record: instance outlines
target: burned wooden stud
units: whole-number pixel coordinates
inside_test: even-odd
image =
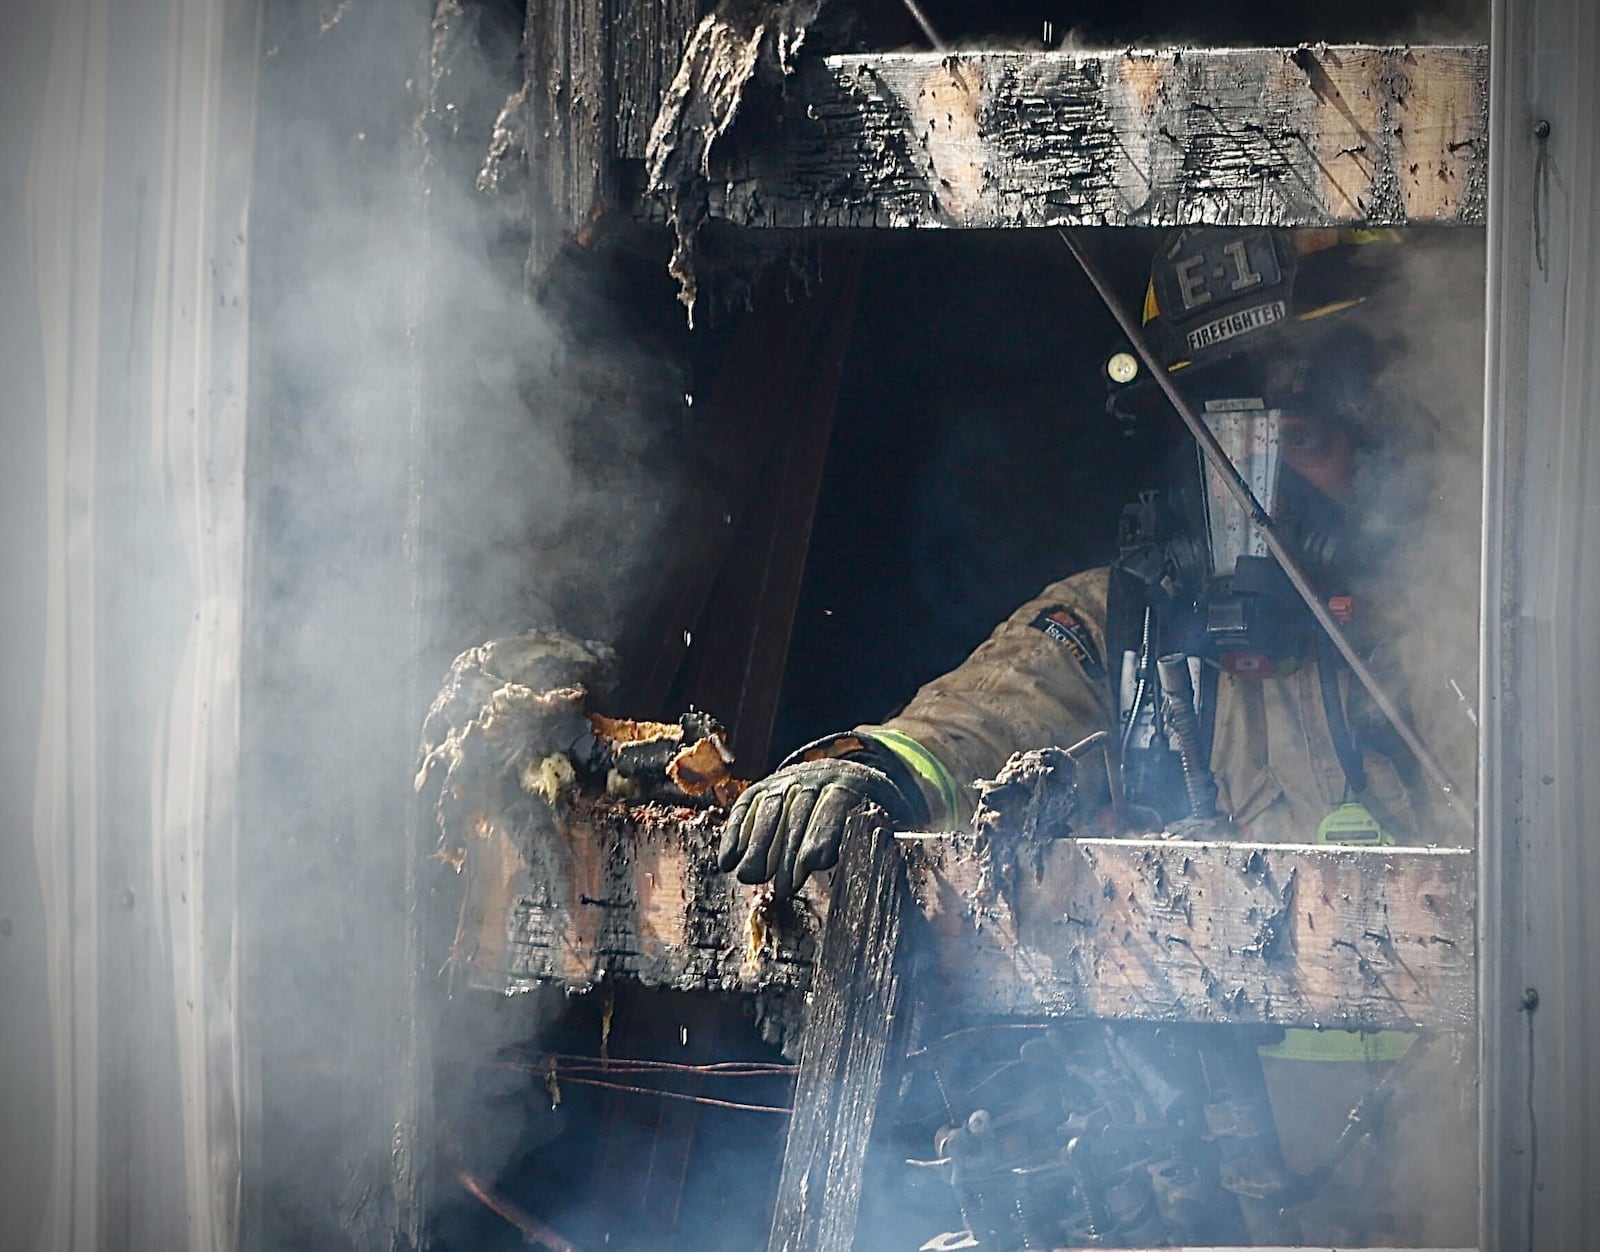
[[[899,1038],[901,986],[897,963],[906,893],[902,862],[891,831],[859,815],[847,830],[802,1033],[800,1068],[778,1194],[769,1237],[768,1252],[849,1252],[854,1243],[869,1141],[876,1118],[885,1074]]]
[[[710,214],[753,227],[994,228],[1074,225],[1167,226],[1203,223],[1292,226],[1483,222],[1487,167],[1487,50],[1481,46],[1413,47],[1320,46],[1315,48],[1181,49],[1158,51],[835,55],[803,63],[777,122],[744,136],[732,130],[713,154]]]
[[[791,299],[778,278],[768,280],[756,295],[754,309],[741,323],[710,393],[695,408],[694,428],[702,487],[679,501],[665,531],[696,538],[671,546],[660,575],[618,644],[628,662],[621,685],[638,707],[664,713],[668,694],[688,658],[688,698],[704,709],[731,710],[736,742],[744,737],[740,722],[761,721],[760,742],[737,748],[746,760],[764,760],[770,710],[753,719],[741,717],[737,706],[752,678],[759,676],[775,690],[762,701],[774,705],[788,638],[787,617],[780,642],[758,638],[764,615],[755,611],[748,585],[738,581],[730,561],[755,559],[748,549],[770,546],[780,530],[776,510],[753,507],[778,495],[801,501],[800,483],[787,483],[789,461],[799,463],[798,477],[820,473],[832,421],[840,365],[851,333],[859,259],[846,249],[827,250],[830,269],[837,260],[844,281],[829,281]],[[788,533],[798,553],[780,555],[780,564],[803,565],[811,514],[806,511]],[[781,587],[799,578],[799,570],[776,580]],[[738,615],[738,627],[725,619]]]
[[[736,526],[725,527],[731,547],[708,594],[687,659],[689,671],[683,694],[694,707],[717,709],[726,719],[734,752],[740,761],[764,761],[768,757],[826,462],[843,364],[851,339],[863,257],[858,247],[830,246],[822,254],[829,279],[811,298],[827,310],[795,386],[777,389],[770,357],[763,359],[763,385],[775,397],[760,402],[762,410],[785,409],[770,454],[750,476],[753,498],[765,502],[765,508],[743,513]],[[749,405],[739,415],[748,423],[751,414]]]
[[[951,835],[911,843],[909,877],[920,908],[932,925],[939,994],[953,1007],[984,1016],[1055,1016],[1267,1024],[1357,1029],[1417,1026],[1469,1030],[1474,1012],[1472,852],[1460,848],[1362,848],[1145,839],[1069,839],[1044,842],[1017,856],[973,836]]]
[[[802,993],[808,984],[825,901],[815,899],[816,887],[802,901],[778,905],[716,870],[715,849],[720,813],[658,804],[634,805],[574,796],[562,802],[545,825],[510,830],[496,823],[468,845],[460,935],[453,961],[469,985],[505,993],[529,990],[539,983],[556,983],[581,993],[619,976],[648,986],[699,991]]]
[[[993,1018],[1088,1017],[1372,1029],[1385,1028],[1466,1029],[1474,1013],[1473,859],[1470,850],[1191,842],[1159,839],[1046,839],[1022,850],[968,834],[940,833],[901,838],[915,908],[929,921],[927,979],[950,1010]],[[719,815],[712,810],[580,801],[564,809],[556,830],[490,833],[469,843],[459,963],[471,984],[509,992],[551,980],[581,991],[616,976],[664,987],[800,998],[808,988],[830,900],[815,878],[796,901],[778,905],[715,868]]]

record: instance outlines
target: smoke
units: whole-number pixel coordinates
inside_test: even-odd
[[[1356,612],[1364,615],[1363,636],[1376,644],[1375,665],[1456,788],[1463,822],[1435,801],[1426,822],[1429,840],[1470,848],[1476,784],[1479,565],[1481,536],[1485,234],[1481,228],[1431,226],[1402,229],[1398,246],[1372,245],[1373,261],[1390,273],[1384,293],[1362,312],[1363,328],[1386,348],[1387,363],[1373,383],[1377,409],[1369,418],[1367,465],[1358,472],[1355,508],[1373,543],[1374,573],[1359,588]],[[1468,1244],[1476,1222],[1476,1066],[1472,1035],[1457,1033],[1416,1040],[1415,1054],[1400,1062],[1379,1133],[1387,1145],[1393,1200],[1406,1239],[1434,1247]]]
[[[246,1226],[267,1246],[378,1245],[395,1229],[418,1239],[422,1211],[454,1203],[453,1162],[466,1161],[485,1180],[560,1121],[525,1074],[484,1083],[480,1062],[500,1043],[533,1038],[561,1009],[560,997],[446,996],[439,972],[453,933],[460,881],[428,858],[438,832],[407,806],[421,717],[453,654],[487,639],[555,625],[578,636],[608,640],[623,621],[675,481],[665,445],[688,389],[669,352],[620,350],[609,297],[606,259],[567,254],[541,300],[527,292],[528,213],[513,177],[494,195],[475,185],[497,114],[521,84],[522,5],[444,0],[437,5],[267,6],[253,221],[253,435],[248,483],[253,539],[245,720],[246,803],[240,885],[247,1010],[242,1029],[258,1131],[246,1168]],[[660,307],[667,325],[679,322],[664,279]],[[648,324],[649,308],[622,311]]]
[[[1420,227],[1407,230],[1395,259],[1396,275],[1372,332],[1391,349],[1390,363],[1377,381],[1377,393],[1393,401],[1390,411],[1377,417],[1379,456],[1386,464],[1359,506],[1370,511],[1389,554],[1377,592],[1377,614],[1395,638],[1394,666],[1405,678],[1405,695],[1418,729],[1458,788],[1469,813],[1475,800],[1479,572],[1481,524],[1485,254],[1483,230],[1475,228]],[[1467,824],[1442,816],[1436,836],[1461,846],[1471,843]]]
[[[526,293],[519,261],[525,246],[525,206],[518,197],[480,194],[472,179],[499,104],[517,84],[520,8],[443,3],[435,17],[428,83],[403,96],[394,91],[406,63],[353,34],[317,56],[329,66],[311,91],[347,91],[334,77],[389,86],[366,107],[295,100],[296,112],[314,117],[353,112],[365,115],[342,132],[306,130],[304,116],[293,120],[299,218],[288,246],[307,282],[283,296],[264,337],[286,385],[316,393],[325,415],[307,426],[299,450],[305,474],[288,473],[302,518],[333,490],[346,517],[384,508],[397,482],[426,494],[416,538],[440,581],[421,613],[450,621],[453,643],[559,621],[575,632],[608,636],[616,626],[661,500],[660,474],[650,472],[647,412],[683,388],[670,367],[641,353],[631,361],[599,343],[587,309],[543,307]],[[333,43],[356,19],[324,23],[323,43]],[[414,442],[403,437],[408,419],[426,426]]]
[[[1381,620],[1394,624],[1393,672],[1404,676],[1402,695],[1416,727],[1457,788],[1461,813],[1477,812],[1479,605],[1482,517],[1486,239],[1481,227],[1414,227],[1402,232],[1395,282],[1376,332],[1394,347],[1393,362],[1378,381],[1378,392],[1396,398],[1394,428],[1387,437],[1414,489],[1390,518],[1392,565],[1374,590]],[[1420,1244],[1449,1246],[1470,1244],[1477,1224],[1477,1050],[1472,1032],[1418,1039],[1386,1115],[1392,1149],[1394,1193],[1414,1224],[1408,1234]],[[1472,847],[1472,827],[1435,806],[1434,837],[1445,844]]]

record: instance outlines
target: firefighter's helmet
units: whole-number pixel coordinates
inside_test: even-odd
[[[1368,385],[1381,368],[1381,344],[1370,331],[1374,311],[1395,271],[1391,249],[1374,245],[1397,244],[1401,236],[1395,230],[1345,229],[1279,230],[1204,227],[1181,230],[1166,241],[1154,258],[1142,310],[1143,329],[1163,367],[1192,395],[1248,394],[1264,398],[1270,407],[1309,409],[1359,422],[1364,415]],[[1126,418],[1165,408],[1160,392],[1129,344],[1111,353],[1105,366],[1112,410]]]

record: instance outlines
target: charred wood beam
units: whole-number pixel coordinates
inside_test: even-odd
[[[647,201],[662,207],[677,239],[669,269],[680,285],[680,299],[692,316],[696,295],[694,239],[707,212],[709,190],[706,181],[714,147],[733,124],[753,84],[763,78],[780,81],[787,77],[824,0],[718,0],[716,7],[697,27],[664,94],[646,146]]]
[[[1468,1028],[1473,1020],[1473,863],[1470,851],[1092,839],[1049,840],[1021,859],[967,834],[902,840],[913,898],[927,920],[932,948],[918,991],[954,1011],[1001,1018],[1071,1017],[1274,1024],[1287,1026]],[[815,881],[798,900],[780,906],[715,870],[716,812],[578,801],[563,809],[558,831],[530,839],[495,831],[471,846],[456,964],[472,983],[506,992],[551,980],[580,991],[616,975],[661,987],[794,996],[810,987],[829,897]]]
[[[898,1013],[903,991],[897,964],[906,891],[904,873],[891,831],[857,821],[844,846],[801,1037],[800,1062],[778,1193],[769,1234],[768,1252],[849,1252],[854,1245],[869,1143],[879,1108],[888,1065],[902,1052],[905,1017]]]
[[[642,158],[663,94],[699,16],[699,0],[654,0],[645,4],[621,0],[528,0],[525,21],[525,84],[507,103],[507,111],[525,110],[520,128],[505,116],[497,126],[496,146],[513,145],[512,131],[525,137],[532,192],[532,243],[528,272],[541,275],[553,254],[570,241],[587,244],[602,216],[617,205],[617,160]],[[498,153],[490,151],[491,168]]]
[[[608,0],[529,0],[525,30],[527,81],[524,93],[534,214],[530,272],[541,272],[548,257],[569,238],[583,239],[608,204],[614,201],[615,116],[608,32]]]
[[[781,105],[765,114],[752,107],[711,154],[708,211],[713,215],[751,227],[1046,227],[1060,225],[1168,226],[1200,223],[1285,225],[1483,223],[1487,160],[1487,50],[1482,47],[1324,47],[1093,52],[838,55],[801,63]]]
[[[467,848],[463,905],[451,967],[470,984],[503,992],[526,991],[541,983],[558,983],[573,991],[585,991],[610,977],[629,977],[651,987],[748,993],[802,991],[809,985],[827,899],[814,891],[797,901],[776,905],[716,869],[715,847],[721,815],[713,811],[580,800],[564,801],[555,811],[554,828],[509,830],[496,823]]]
[[[687,42],[701,15],[699,0],[656,0],[650,3],[616,3],[612,21],[613,69],[616,85],[616,155],[623,159],[643,159],[661,100]]]
[[[1467,1030],[1474,1016],[1473,870],[1469,850],[1423,848],[1366,848],[1139,839],[1049,840],[1018,864],[968,835],[915,843],[908,859],[913,890],[935,933],[934,952],[941,1001],[975,1013],[1376,1028],[1408,1025]]]

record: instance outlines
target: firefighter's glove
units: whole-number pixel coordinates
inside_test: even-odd
[[[719,850],[719,867],[751,885],[772,880],[776,896],[783,898],[800,889],[812,872],[833,868],[837,861],[848,817],[869,802],[884,810],[892,824],[902,826],[914,820],[916,808],[885,772],[863,762],[836,757],[787,764],[745,790],[734,803],[726,823]]]

